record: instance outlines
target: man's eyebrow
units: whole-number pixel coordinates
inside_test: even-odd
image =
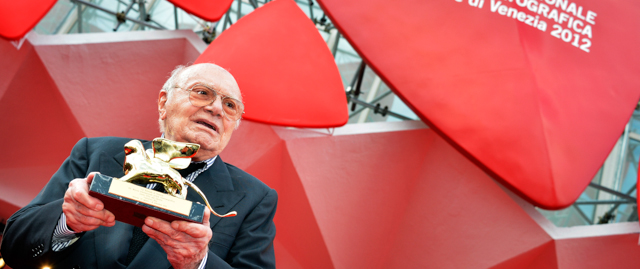
[[[187,88],[190,88],[196,85],[202,85],[214,90],[219,94],[226,96],[224,97],[229,97],[237,100],[243,102],[243,101],[241,98],[241,96],[239,97],[234,96],[231,94],[226,93],[221,91],[223,88],[217,85],[213,85],[206,83],[198,81],[197,82],[190,84],[188,84]]]
[[[194,81],[196,82],[191,82],[186,85],[187,88],[190,88],[197,85],[205,86],[209,88],[213,89],[217,91],[221,90],[219,89],[221,88],[216,85],[215,85],[208,83],[200,81]]]

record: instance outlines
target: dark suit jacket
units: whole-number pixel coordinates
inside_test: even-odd
[[[52,237],[58,219],[62,212],[63,197],[70,181],[76,178],[83,178],[93,171],[115,177],[123,177],[124,144],[132,139],[110,137],[102,138],[83,138],[75,146],[69,156],[45,187],[32,202],[17,212],[8,220],[0,250],[7,264],[13,268],[41,268],[44,264],[56,268],[125,268],[123,263],[126,258],[132,233],[133,226],[119,222],[113,227],[103,227],[84,233],[79,240],[63,251],[55,252],[51,251]],[[205,194],[216,212],[225,213],[234,210],[238,212],[237,216],[222,219],[212,215],[210,221],[213,233],[209,246],[209,251],[206,268],[229,268],[233,267],[256,268],[275,268],[273,241],[275,234],[275,226],[273,222],[277,201],[277,193],[254,177],[235,167],[225,163],[218,157],[210,168],[196,178],[195,183]],[[127,268],[171,268],[165,252],[155,240],[149,239]],[[196,192],[190,191],[187,196],[188,200],[203,202]],[[149,141],[143,143],[148,149]]]

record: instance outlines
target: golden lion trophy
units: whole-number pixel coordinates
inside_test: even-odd
[[[125,144],[124,149],[126,155],[123,168],[125,176],[118,179],[100,174],[96,174],[89,189],[91,194],[101,199],[106,209],[115,214],[116,220],[131,224],[139,227],[143,225],[145,216],[153,216],[168,221],[183,220],[202,223],[205,209],[204,205],[186,200],[188,186],[198,193],[212,214],[219,217],[229,217],[236,216],[237,212],[233,211],[222,215],[214,211],[204,194],[196,185],[184,179],[176,169],[184,169],[188,167],[192,158],[200,148],[199,144],[177,142],[161,138],[157,138],[152,141],[152,149],[145,150],[141,142],[137,140],[133,140]],[[145,186],[151,183],[160,184],[167,193],[163,193],[146,188],[135,184]]]

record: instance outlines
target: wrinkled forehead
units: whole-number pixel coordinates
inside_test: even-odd
[[[237,99],[242,100],[242,96],[236,81],[232,75],[226,70],[214,64],[198,64],[186,68],[180,75],[179,85],[185,88],[189,88],[198,84],[207,86],[223,94]]]

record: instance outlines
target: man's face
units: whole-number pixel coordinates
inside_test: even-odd
[[[223,113],[220,95],[212,104],[202,107],[193,106],[189,101],[189,89],[197,84],[205,85],[221,94],[241,100],[241,95],[235,79],[225,70],[212,64],[202,64],[189,67],[181,72],[176,86],[181,88],[174,88],[170,96],[166,92],[161,91],[158,102],[160,120],[164,120],[165,131],[165,138],[176,141],[183,142],[196,143],[201,146],[194,160],[199,161],[207,159],[217,155],[226,147],[236,126],[236,121],[228,119]]]

